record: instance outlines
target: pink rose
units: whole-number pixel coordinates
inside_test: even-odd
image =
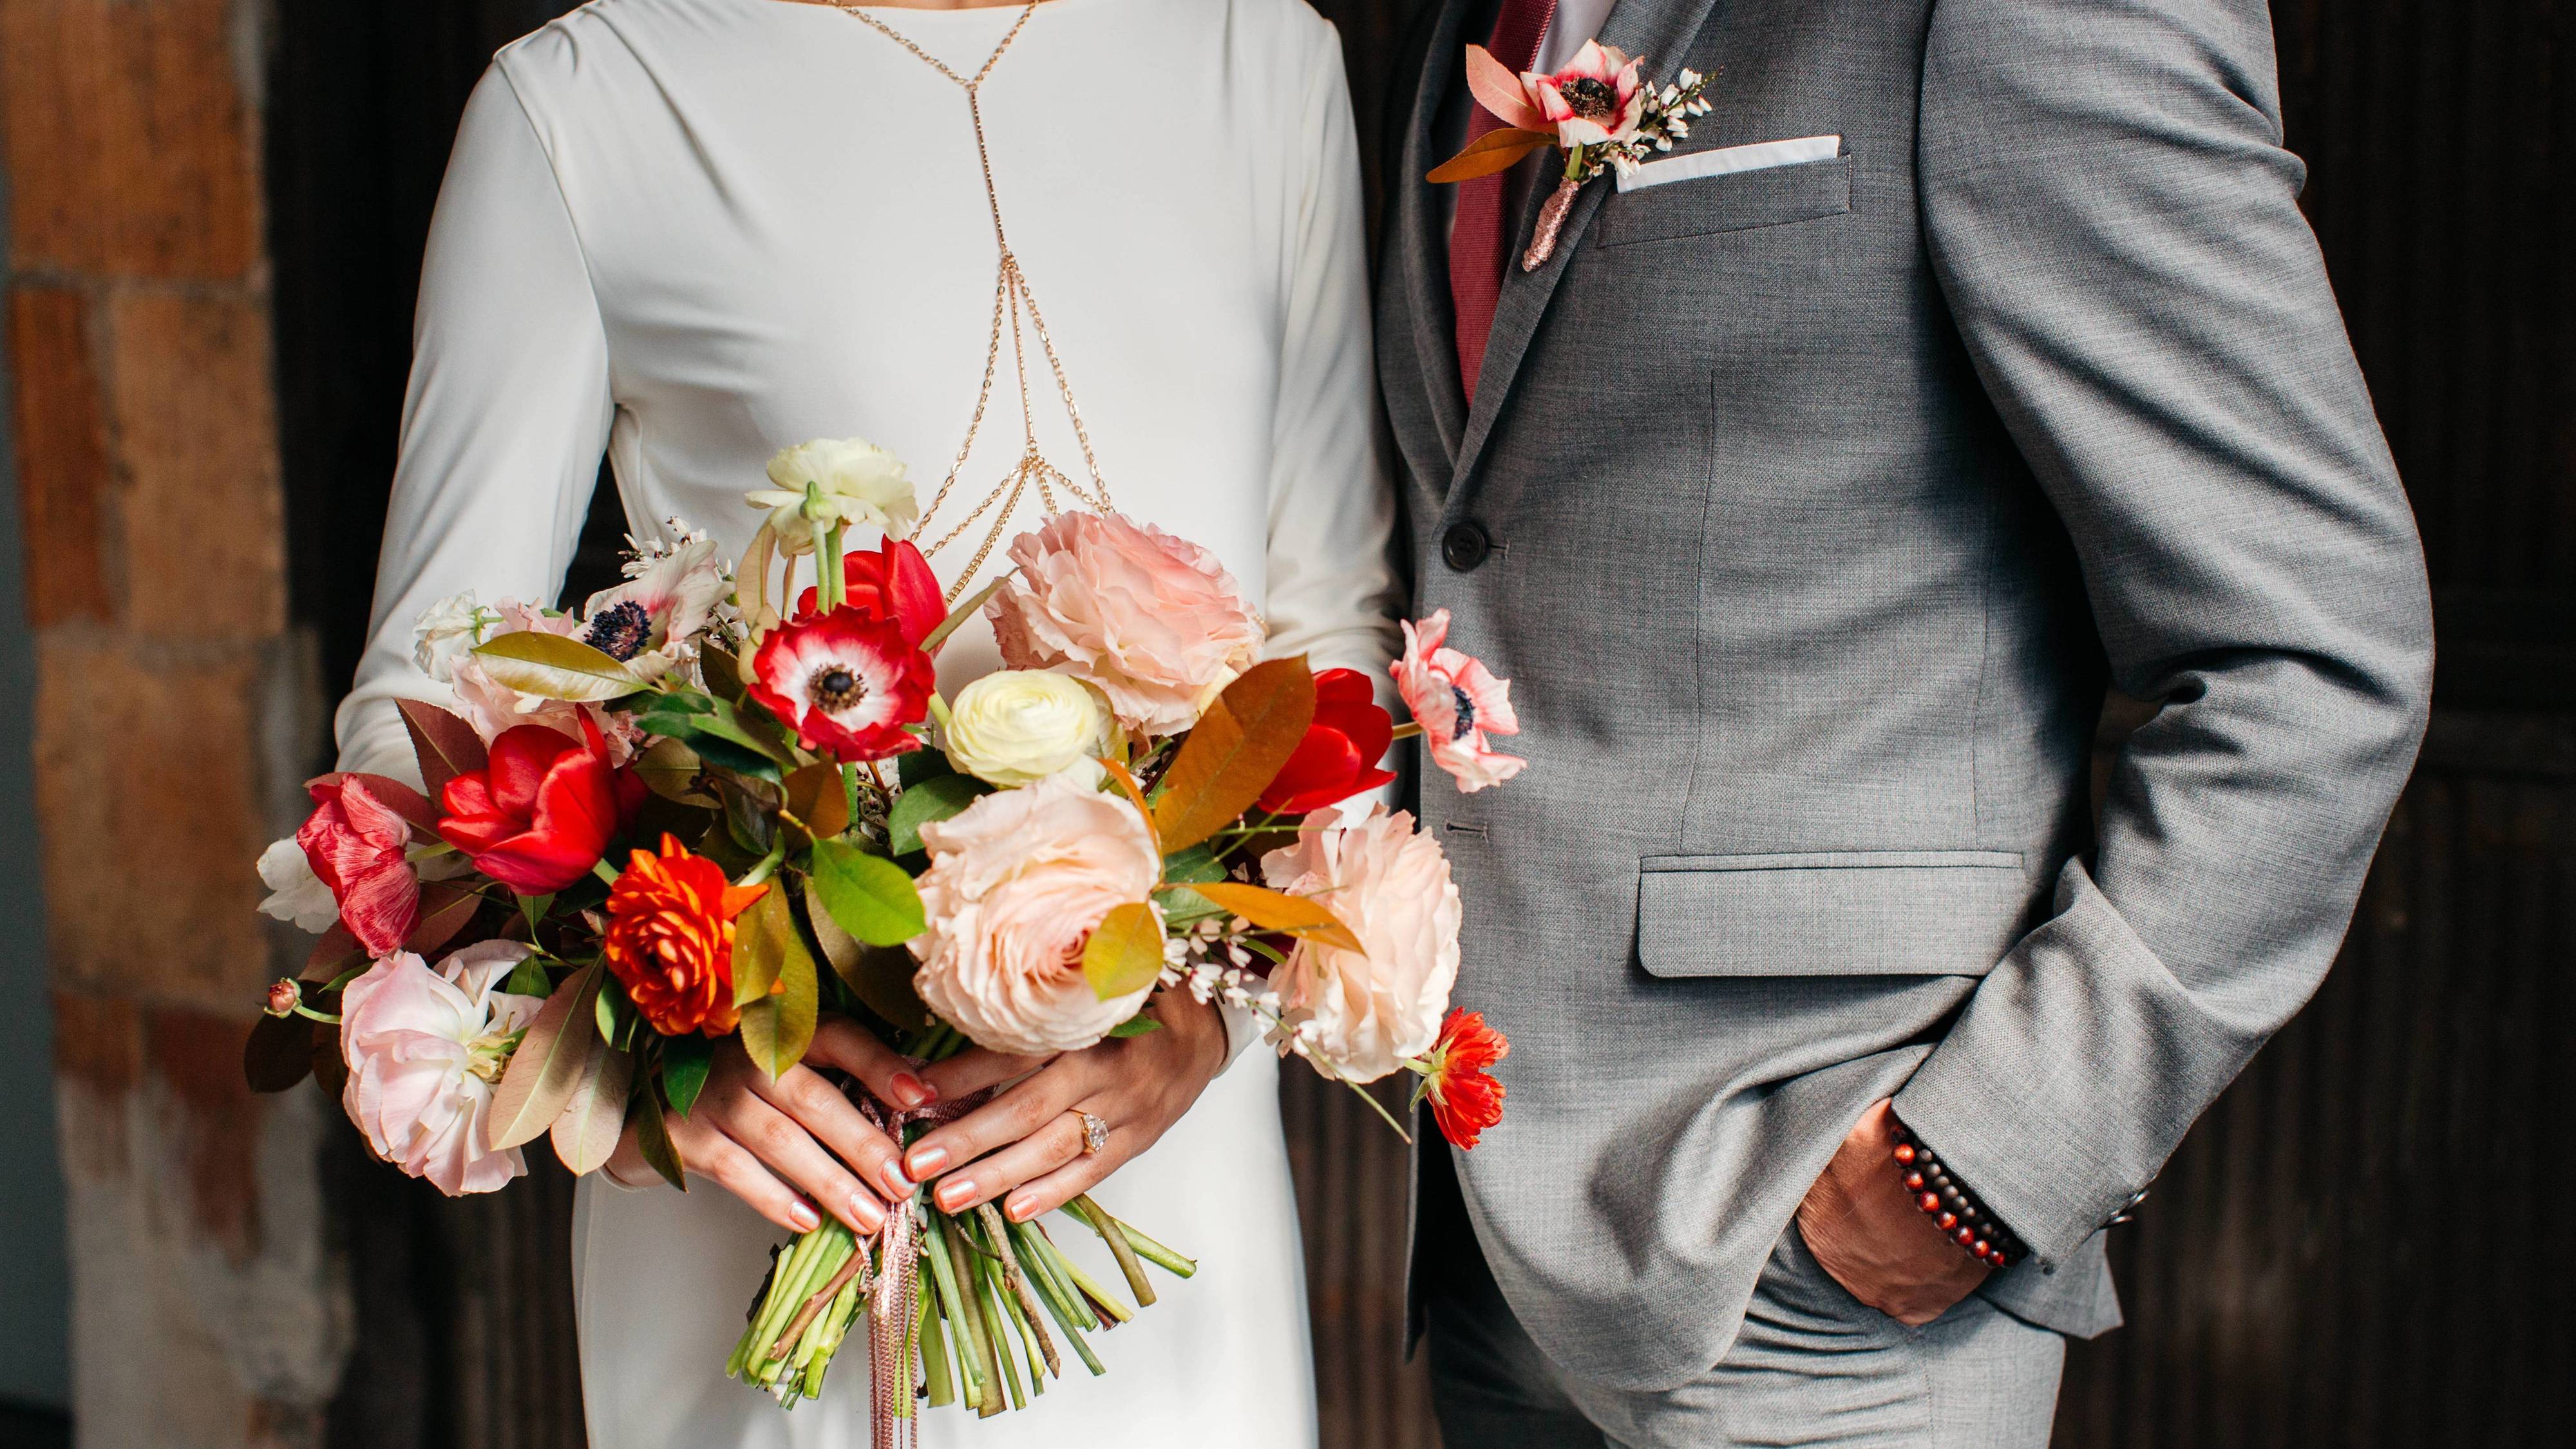
[[[1147,735],[1166,736],[1188,729],[1222,689],[1255,661],[1266,636],[1262,623],[1241,598],[1235,581],[1207,549],[1116,515],[1067,512],[1014,540],[1010,555],[1018,570],[986,607],[1004,660],[1013,668],[1064,672],[1099,687],[1122,723]]]
[[[1620,51],[1588,40],[1564,69],[1552,74],[1533,72],[1523,75],[1523,85],[1531,103],[1556,127],[1559,143],[1569,151],[1580,146],[1629,141],[1636,136],[1645,105],[1639,62]]]
[[[1403,622],[1406,651],[1389,669],[1435,764],[1455,778],[1461,793],[1472,793],[1513,778],[1527,765],[1524,759],[1491,750],[1486,736],[1518,734],[1517,718],[1509,699],[1509,681],[1497,678],[1477,659],[1444,645],[1451,615],[1443,608],[1419,623]]]
[[[494,1190],[525,1171],[520,1150],[491,1151],[486,1123],[494,1090],[508,1063],[511,1035],[533,1022],[543,1001],[492,989],[529,952],[526,944],[493,940],[456,951],[433,972],[416,953],[402,952],[380,960],[342,991],[341,1044],[349,1072],[342,1105],[377,1155],[452,1196]]]
[[[1353,826],[1331,826],[1329,814],[1310,817],[1294,845],[1267,853],[1260,864],[1266,884],[1283,893],[1320,899],[1361,940],[1362,953],[1301,940],[1269,979],[1282,1001],[1284,1025],[1307,1041],[1309,1059],[1326,1074],[1355,1082],[1375,1081],[1428,1050],[1437,1039],[1460,962],[1461,900],[1438,842],[1415,831],[1413,816],[1379,806]]]
[[[1097,998],[1083,971],[1083,953],[1093,931],[1113,907],[1147,900],[1162,871],[1151,831],[1131,803],[1058,774],[1026,787],[985,795],[953,818],[920,827],[932,863],[917,882],[929,926],[909,946],[920,963],[914,985],[929,1007],[981,1046],[1011,1054],[1037,1054],[1086,1048],[1136,1012],[1152,985],[1106,1001]]]

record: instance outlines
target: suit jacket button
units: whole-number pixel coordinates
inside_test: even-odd
[[[1474,571],[1493,551],[1493,541],[1481,525],[1470,521],[1453,525],[1442,538],[1442,556],[1444,561],[1453,571],[1462,572]]]

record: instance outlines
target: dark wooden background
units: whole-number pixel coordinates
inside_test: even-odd
[[[2433,734],[2381,854],[2345,957],[2322,991],[2195,1131],[2114,1253],[2132,1326],[2071,1354],[2057,1441],[2086,1448],[2564,1444],[2576,1419],[2576,1335],[2563,1308],[2576,1268],[2562,1209],[2576,1198],[2576,1169],[2558,1122],[2576,950],[2576,257],[2576,11],[2566,0],[2282,0],[2275,6],[2290,143],[2313,167],[2307,201],[2426,536],[2442,651]],[[567,7],[556,0],[278,0],[270,95],[270,189],[294,614],[320,636],[329,680],[344,681],[356,658],[391,459],[421,239],[458,110],[491,49]],[[570,1184],[545,1172],[499,1196],[452,1203],[365,1160],[349,1139],[332,1150],[337,1220],[355,1254],[362,1329],[331,1437],[353,1449],[458,1445],[554,1449],[581,1444],[564,1243]],[[1282,1102],[1302,1201],[1327,1449],[1436,1445],[1418,1372],[1397,1362],[1403,1151],[1357,1102],[1292,1073]],[[1424,0],[1322,0],[1344,34],[1364,137],[1376,128],[1399,33]]]

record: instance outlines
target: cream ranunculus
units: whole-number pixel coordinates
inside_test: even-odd
[[[1358,824],[1332,826],[1330,813],[1309,817],[1295,844],[1263,856],[1264,881],[1283,893],[1319,899],[1361,940],[1362,953],[1302,940],[1269,979],[1281,999],[1285,1026],[1309,1042],[1309,1059],[1325,1074],[1356,1082],[1376,1081],[1430,1048],[1436,1039],[1460,963],[1461,900],[1438,842],[1416,831],[1413,816],[1376,806]]]
[[[977,678],[959,693],[940,740],[946,756],[957,769],[1004,788],[1028,785],[1039,779],[1088,765],[1085,776],[1098,776],[1097,755],[1106,748],[1109,725],[1107,712],[1091,688],[1065,675],[1045,671],[1007,670]]]
[[[917,883],[929,925],[909,946],[919,963],[914,984],[926,1005],[978,1044],[1003,1053],[1034,1055],[1089,1047],[1137,1011],[1153,984],[1105,1001],[1096,996],[1083,970],[1083,952],[1099,922],[1116,906],[1147,901],[1162,872],[1150,827],[1130,802],[1058,774],[1029,786],[985,795],[953,818],[921,827],[931,863]]]
[[[770,510],[769,522],[784,553],[798,555],[814,551],[823,532],[837,523],[870,525],[891,538],[906,538],[919,520],[918,502],[904,464],[892,454],[861,439],[818,439],[781,450],[767,465],[767,475],[778,486],[745,494],[747,503]]]

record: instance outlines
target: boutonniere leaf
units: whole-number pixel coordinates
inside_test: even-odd
[[[1516,128],[1504,128],[1490,132],[1470,144],[1460,153],[1429,173],[1427,179],[1435,184],[1459,182],[1505,170],[1533,152],[1553,144],[1555,138],[1551,132]]]
[[[1479,103],[1509,127],[1553,134],[1553,126],[1528,96],[1521,78],[1482,46],[1471,44],[1466,49],[1466,72],[1471,92]]]

